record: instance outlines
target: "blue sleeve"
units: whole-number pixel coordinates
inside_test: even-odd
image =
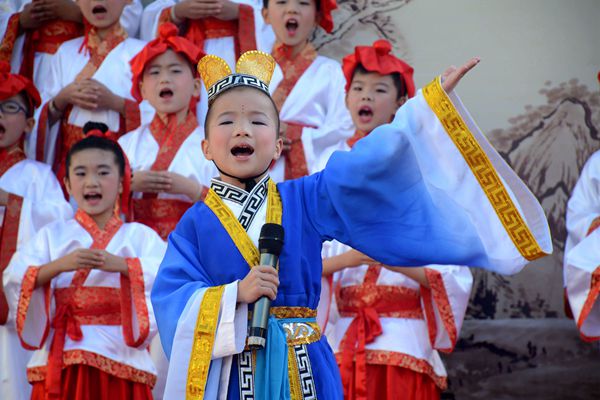
[[[484,266],[489,262],[477,233],[466,212],[449,197],[429,190],[422,177],[417,159],[409,141],[402,133],[403,128],[393,125],[383,125],[355,145],[351,151],[334,153],[323,171],[303,179],[303,190],[305,213],[323,240],[335,239],[350,246],[387,265],[402,266],[421,266],[433,263]]]
[[[169,235],[167,250],[158,272],[151,294],[151,299],[154,309],[162,345],[166,355],[170,358],[173,340],[179,319],[188,301],[198,289],[213,286],[200,262],[198,247],[197,233],[194,223],[193,213],[196,207],[192,207],[182,218],[176,229]]]

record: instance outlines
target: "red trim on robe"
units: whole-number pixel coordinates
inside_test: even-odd
[[[19,34],[19,27],[20,13],[14,13],[8,20],[6,29],[5,34],[0,45],[0,61],[4,61],[10,64],[12,57],[15,42]]]
[[[589,342],[600,340],[600,336],[587,336],[583,333],[581,329],[584,323],[588,317],[590,313],[596,304],[600,294],[600,265],[594,271],[591,276],[591,280],[590,289],[587,297],[584,304],[580,315],[577,321],[577,326],[580,332],[580,335],[583,340]]]
[[[124,338],[127,345],[131,347],[139,347],[148,338],[150,327],[148,308],[146,302],[144,278],[142,269],[139,258],[126,258],[128,268],[129,278],[122,274],[120,278],[121,288],[121,308],[123,316],[122,322]],[[137,340],[134,339],[133,325],[132,298],[135,311],[135,316],[137,320],[139,329],[139,336]]]
[[[287,98],[299,80],[317,57],[317,51],[309,42],[296,57],[291,58],[291,48],[284,45],[279,45],[274,48],[273,52],[273,56],[283,71],[284,78],[279,84],[272,96],[275,104],[280,112]],[[288,125],[285,133],[285,137],[291,140],[291,149],[284,154],[285,162],[285,170],[284,179],[287,180],[299,178],[309,174],[304,147],[301,139],[303,129],[306,125],[290,122],[284,122]]]
[[[32,296],[36,287],[36,282],[39,271],[39,267],[30,266],[26,271],[23,278],[17,310],[16,322],[17,332],[21,343],[24,348],[28,350],[35,350],[40,349],[46,340],[49,332],[50,323],[49,319],[50,313],[51,294],[49,281],[43,288],[45,305],[44,310],[45,311],[46,323],[42,337],[38,344],[30,344],[26,342],[23,336],[23,332]]]
[[[18,239],[20,220],[23,201],[22,197],[9,193],[3,223],[0,230],[0,325],[4,325],[8,319],[9,309],[7,300],[3,290],[3,272],[16,250]]]
[[[442,276],[440,272],[429,268],[425,268],[425,274],[430,286],[429,288],[421,285],[420,290],[423,301],[428,328],[430,341],[433,349],[448,353],[452,351],[456,343],[458,337],[454,315],[452,309]],[[434,302],[437,307],[440,317],[443,321],[444,327],[449,336],[451,347],[442,349],[435,346],[438,329],[435,317]]]

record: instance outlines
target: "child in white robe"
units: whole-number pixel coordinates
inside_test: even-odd
[[[90,0],[79,0],[78,4],[84,17],[90,25],[84,36],[63,43],[51,60],[50,73],[46,76],[47,85],[41,94],[46,101],[40,114],[36,136],[31,138],[37,158],[53,165],[60,182],[65,176],[65,156],[68,150],[74,143],[83,138],[82,127],[88,120],[106,124],[110,130],[121,135],[136,128],[140,125],[141,118],[139,106],[132,98],[130,93],[132,76],[128,61],[145,45],[142,41],[128,37],[119,20],[127,1],[123,0],[97,4]]]
[[[3,291],[2,274],[16,250],[25,245],[43,226],[56,220],[63,220],[72,217],[72,209],[64,199],[60,186],[49,166],[26,158],[23,147],[24,135],[33,128],[34,123],[33,114],[34,110],[40,103],[40,97],[35,87],[30,80],[20,75],[10,73],[10,64],[0,61],[0,366],[0,391],[3,397],[17,400],[28,399],[30,394],[30,386],[27,382],[26,369],[31,353],[20,346],[15,324],[16,308],[8,304]]]
[[[33,384],[32,398],[104,399],[111,400],[125,396],[132,399],[151,399],[151,389],[157,377],[147,347],[157,331],[149,296],[159,263],[165,252],[165,243],[149,227],[135,223],[123,223],[119,215],[119,195],[129,186],[125,157],[117,143],[104,137],[100,131],[91,131],[86,138],[74,145],[67,156],[68,172],[65,181],[66,187],[79,206],[74,219],[52,223],[44,228],[25,246],[19,250],[4,273],[6,292],[10,303],[18,305],[17,330],[24,347],[37,350],[29,363],[27,371],[29,381]]]
[[[447,374],[437,350],[450,352],[456,344],[468,302],[473,279],[467,267],[434,265],[418,268],[396,268],[386,267],[342,243],[334,241],[324,245],[323,275],[333,275],[332,284],[324,294],[331,293],[331,306],[327,297],[322,298],[321,310],[329,310],[330,323],[326,325],[326,333],[340,367],[346,399],[394,399],[400,391],[405,399],[436,399],[447,386]],[[343,69],[346,76],[346,102],[356,129],[356,134],[340,147],[348,151],[357,142],[379,126],[389,123],[403,103],[415,93],[412,67],[391,54],[391,43],[379,39],[371,46],[357,46],[354,53],[344,58]]]
[[[276,181],[298,178],[319,171],[324,165],[334,149],[334,145],[350,137],[352,133],[352,121],[344,102],[344,87],[346,83],[338,62],[330,58],[319,55],[309,40],[318,24],[328,33],[333,29],[332,11],[337,7],[335,0],[288,0],[282,1],[264,0],[263,14],[265,21],[272,26],[276,37],[276,42],[271,52],[280,67],[276,72],[270,86],[273,99],[280,112],[284,142],[284,154],[274,165],[270,175]]]
[[[153,120],[120,138],[119,142],[127,155],[132,166],[133,220],[143,223],[153,228],[165,240],[186,210],[206,194],[211,179],[218,173],[212,162],[207,161],[201,153],[201,143],[204,138],[203,128],[199,126],[194,112],[190,109],[197,101],[201,84],[195,66],[202,53],[195,45],[183,37],[177,36],[177,28],[172,24],[163,24],[160,29],[160,36],[152,41],[131,61],[133,73],[132,95],[139,101],[147,100],[156,111]]]
[[[150,40],[158,36],[160,25],[167,23],[175,23],[180,27],[181,35],[185,37],[200,48],[204,53],[216,55],[226,60],[230,66],[234,65],[240,54],[255,49],[270,52],[275,39],[271,28],[265,24],[261,14],[262,0],[227,0],[223,1],[211,0],[155,0],[145,8],[142,16],[141,39]],[[201,88],[200,101],[197,105],[196,112],[200,125],[203,125],[207,109],[207,94],[205,88]]]

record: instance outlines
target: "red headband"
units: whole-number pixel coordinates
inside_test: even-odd
[[[320,8],[321,18],[319,24],[327,33],[331,33],[334,25],[333,21],[332,12],[337,9],[337,5],[336,0],[316,0],[320,2]]]
[[[184,37],[178,36],[178,27],[171,23],[165,23],[159,27],[159,34],[157,38],[149,42],[130,62],[133,75],[132,82],[133,82],[131,92],[132,96],[140,103],[143,99],[139,87],[144,69],[151,60],[170,49],[184,56],[195,66],[204,54],[198,47]]]
[[[415,85],[413,79],[413,68],[405,62],[391,54],[391,44],[387,41],[382,39],[374,42],[372,46],[357,46],[354,53],[343,58],[343,63],[342,67],[346,80],[346,91],[348,91],[350,86],[355,69],[360,63],[368,72],[375,72],[384,75],[399,73],[403,80],[406,87],[407,93],[409,98],[414,96],[415,92]]]
[[[92,136],[101,137],[112,141],[116,143],[121,150],[124,158],[125,163],[124,167],[123,186],[123,190],[121,194],[121,200],[120,207],[122,212],[125,216],[126,220],[129,221],[131,187],[131,176],[132,176],[130,164],[128,160],[127,156],[120,145],[117,140],[117,134],[113,132],[109,131],[103,132],[98,129],[94,129],[87,132],[85,136]]]
[[[10,64],[4,61],[0,61],[0,100],[4,100],[14,96],[22,92],[25,92],[32,113],[35,108],[39,107],[41,101],[39,93],[32,81],[21,75],[10,73]]]

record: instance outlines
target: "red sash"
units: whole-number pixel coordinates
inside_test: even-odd
[[[19,227],[23,198],[9,193],[8,202],[5,208],[3,222],[0,228],[0,325],[4,325],[8,317],[9,310],[7,301],[3,290],[2,277],[2,273],[7,266],[16,249],[18,239]],[[26,158],[24,153],[21,147],[14,147],[9,150],[3,149],[0,153],[0,177],[14,165]]]
[[[363,283],[359,285],[341,288],[336,291],[336,299],[340,315],[354,317],[340,345],[342,356],[340,369],[345,395],[351,392],[355,393],[355,399],[367,399],[366,354],[366,344],[373,342],[382,332],[380,317],[387,317],[423,319],[419,292],[417,290],[394,286],[378,286],[376,283],[381,269],[380,265],[370,265],[366,274]],[[350,390],[352,383],[352,369],[355,356],[354,368],[355,384],[354,389]]]
[[[59,398],[61,390],[61,375],[63,364],[63,352],[67,333],[71,339],[76,341],[82,339],[81,324],[100,325],[119,325],[121,321],[121,308],[120,289],[93,287],[82,287],[91,270],[87,269],[81,269],[76,271],[69,287],[55,290],[56,312],[51,324],[55,331],[50,349],[46,382],[46,389],[50,398]],[[105,249],[123,224],[116,214],[112,216],[103,230],[98,227],[93,219],[83,211],[78,210],[75,217],[80,224],[93,238],[92,249]]]

